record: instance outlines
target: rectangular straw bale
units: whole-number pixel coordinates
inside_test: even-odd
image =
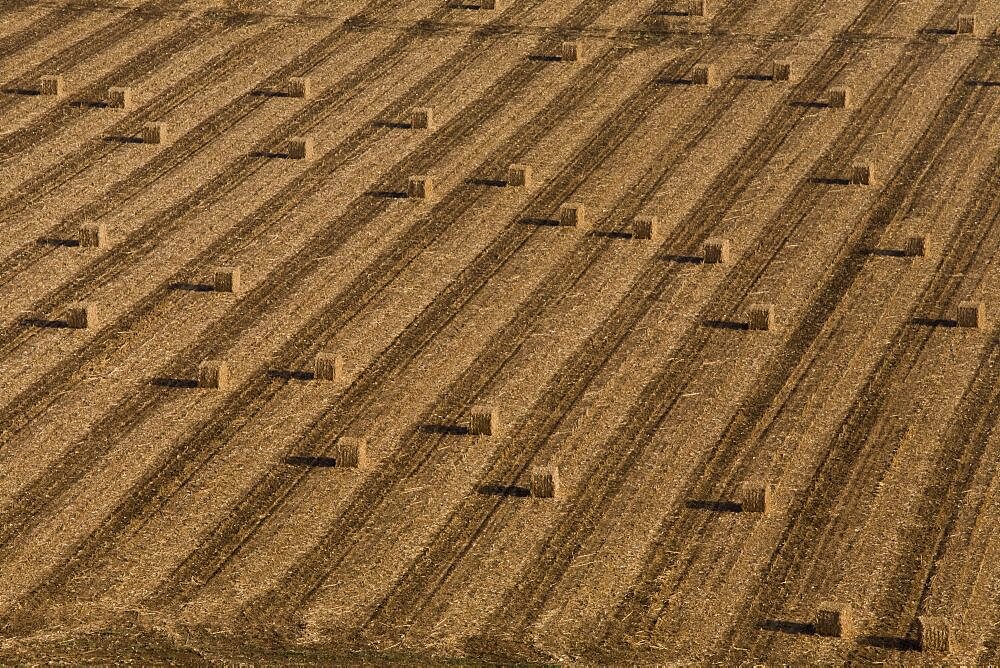
[[[531,496],[539,498],[556,498],[559,494],[559,471],[557,466],[534,466],[531,471],[530,488]]]
[[[819,605],[814,626],[817,634],[824,636],[850,638],[856,637],[856,630],[852,606],[849,604],[829,602],[824,602]]]
[[[366,439],[358,437],[339,437],[336,442],[333,449],[334,465],[337,467],[360,468],[366,468],[368,463],[367,452],[367,444]]]
[[[476,405],[471,408],[469,419],[469,433],[473,435],[484,435],[488,436],[497,435],[499,428],[499,412],[496,407],[488,405]]]
[[[198,388],[226,390],[230,385],[230,372],[228,363],[221,360],[208,360],[203,362],[199,365],[198,384]]]
[[[214,281],[213,286],[215,291],[220,292],[239,293],[241,290],[241,273],[239,267],[218,267],[214,273]]]
[[[314,379],[321,381],[338,381],[342,379],[343,375],[343,366],[342,357],[335,353],[324,352],[316,355],[314,363]]]
[[[108,245],[107,225],[103,223],[88,223],[81,225],[79,233],[79,243],[81,247],[103,248]]]
[[[76,329],[81,329],[94,328],[98,326],[98,315],[96,305],[79,302],[72,304],[67,308],[66,317],[69,327]]]

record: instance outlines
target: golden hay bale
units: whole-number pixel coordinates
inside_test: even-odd
[[[917,621],[918,639],[918,646],[921,651],[927,651],[950,652],[950,631],[948,621],[941,617],[931,616],[919,616]]]
[[[425,107],[426,108],[416,108],[411,111],[411,128],[416,129],[434,129],[435,123],[433,109]]]
[[[853,610],[850,604],[827,602],[822,602],[819,607],[814,625],[816,633],[823,636],[840,637],[850,639],[856,637],[856,628],[854,620]]]
[[[407,198],[430,200],[434,198],[434,186],[433,177],[424,175],[422,176],[413,176],[409,178],[407,186]]]
[[[314,379],[322,381],[338,381],[342,379],[343,375],[343,365],[341,356],[334,353],[320,353],[316,355],[314,363]]]
[[[711,86],[717,85],[718,81],[717,70],[715,64],[697,64],[692,68],[691,81],[695,84]]]
[[[976,24],[975,15],[969,14],[960,14],[957,16],[956,27],[956,34],[965,34],[976,35]]]
[[[786,60],[777,60],[772,63],[772,74],[771,76],[773,81],[789,81],[791,77],[791,62]]]
[[[221,292],[240,293],[241,289],[241,278],[240,269],[236,267],[218,267],[214,273],[214,291]]]
[[[854,185],[871,185],[874,181],[874,167],[869,163],[856,163],[851,167],[850,183]]]
[[[489,436],[496,435],[499,431],[499,412],[496,407],[487,405],[475,405],[470,410],[468,431],[471,435],[484,435]]]
[[[981,328],[986,326],[986,321],[983,302],[966,301],[959,304],[957,312],[957,323],[959,327],[976,328]]]
[[[557,466],[534,466],[531,471],[530,484],[530,495],[539,498],[557,498],[559,495],[559,471]]]
[[[312,93],[311,88],[311,81],[309,77],[293,77],[288,80],[287,94],[291,97],[309,99]]]
[[[709,264],[724,264],[730,262],[731,244],[729,239],[721,238],[708,238],[704,244],[704,263]]]
[[[311,137],[293,137],[288,140],[287,149],[288,158],[302,160],[311,160],[313,157],[314,145]]]
[[[40,87],[39,94],[47,96],[63,97],[64,93],[64,81],[62,75],[45,75],[40,78]]]
[[[560,44],[560,59],[564,62],[577,62],[583,60],[583,46],[581,42],[577,40],[565,41]]]
[[[587,222],[585,205],[581,203],[565,203],[559,207],[559,222],[560,226],[586,228]]]
[[[481,0],[480,9],[485,10],[496,10],[497,8],[496,0]]]
[[[366,468],[368,463],[367,454],[367,443],[364,438],[356,437],[339,437],[335,443],[333,450],[334,465],[338,467],[361,468]]]
[[[904,254],[909,257],[927,257],[930,253],[930,245],[929,238],[925,235],[913,235],[907,238]]]
[[[219,389],[223,390],[229,388],[231,380],[229,366],[227,362],[219,360],[206,360],[199,364],[198,371],[198,388]]]
[[[79,245],[82,247],[103,248],[108,245],[107,225],[103,223],[90,223],[81,226],[79,232]]]
[[[659,234],[659,219],[654,216],[641,216],[634,219],[632,225],[632,238],[640,240],[652,240],[658,238]]]
[[[79,329],[96,328],[98,325],[98,311],[95,305],[80,302],[68,305],[66,313],[66,320],[70,328]]]
[[[703,17],[707,16],[707,4],[706,0],[689,0],[687,14],[691,16]]]
[[[164,144],[169,142],[169,134],[167,124],[161,122],[145,123],[142,129],[142,141],[146,144]]]
[[[740,486],[738,501],[742,512],[768,513],[772,510],[775,499],[775,484],[756,482],[748,482]]]
[[[514,187],[531,187],[533,180],[533,174],[531,166],[524,164],[512,164],[508,167],[507,174],[507,185]]]
[[[123,87],[113,87],[108,90],[107,103],[109,107],[114,108],[128,110],[133,109],[133,97],[131,88]]]
[[[765,331],[772,329],[774,326],[774,308],[772,304],[752,304],[749,308],[747,313],[749,329]]]
[[[828,90],[828,106],[832,108],[849,109],[853,103],[851,91],[850,87],[835,87]]]

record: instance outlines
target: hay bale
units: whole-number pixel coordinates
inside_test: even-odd
[[[335,443],[333,450],[334,465],[337,467],[360,468],[366,468],[368,463],[367,454],[367,444],[366,439],[358,437],[339,437]]]
[[[772,63],[772,72],[771,77],[773,81],[780,82],[789,81],[791,77],[791,65],[790,61],[784,60],[777,60]]]
[[[425,176],[413,176],[409,178],[407,186],[407,198],[430,200],[434,198],[434,188],[433,177],[424,175]]]
[[[314,379],[320,381],[340,381],[343,377],[343,364],[341,355],[325,352],[316,355],[314,363]]]
[[[835,87],[828,90],[828,105],[830,108],[849,109],[853,105],[852,93],[850,87]]]
[[[769,483],[749,482],[742,485],[739,491],[738,502],[741,512],[767,513],[772,510],[775,499],[775,485]]]
[[[480,9],[485,10],[497,10],[496,0],[481,0]]]
[[[712,86],[716,86],[718,82],[717,70],[714,64],[697,64],[692,69],[691,80],[694,84]]]
[[[862,185],[866,186],[871,185],[874,181],[874,173],[873,166],[869,163],[857,163],[852,166],[849,182],[853,185]]]
[[[707,8],[707,0],[689,0],[687,13],[689,16],[702,17],[706,17],[708,13]]]
[[[976,35],[976,24],[975,15],[971,14],[960,14],[957,16],[956,27],[956,34],[963,34]]]
[[[411,128],[416,129],[433,129],[435,125],[433,110],[432,108],[414,108],[411,113]]]
[[[164,144],[169,142],[169,134],[167,124],[158,122],[144,124],[141,135],[143,144]]]
[[[559,222],[560,226],[585,228],[587,223],[586,216],[586,208],[584,204],[580,203],[565,203],[559,207]]]
[[[302,160],[311,160],[313,157],[314,145],[311,137],[295,137],[288,140],[287,149],[288,158]]]
[[[524,164],[512,164],[508,167],[507,174],[507,185],[514,187],[531,187],[533,180],[533,174],[531,166]]]
[[[721,238],[708,238],[704,244],[704,263],[709,264],[724,264],[730,262],[731,245],[729,239]]]
[[[40,95],[60,97],[64,96],[64,81],[62,75],[45,75],[40,78],[40,86],[39,93]]]
[[[108,89],[107,105],[112,108],[127,110],[133,109],[134,104],[133,97],[131,88],[123,87],[113,87]]]
[[[241,289],[241,278],[240,269],[236,267],[220,267],[215,270],[213,287],[216,292],[240,293]]]
[[[904,252],[907,257],[927,257],[930,253],[930,247],[929,238],[925,235],[913,235],[907,238]]]
[[[530,484],[530,495],[539,498],[557,498],[559,495],[559,471],[557,466],[534,466],[531,471]]]
[[[929,616],[919,616],[917,620],[918,646],[921,651],[950,652],[950,630],[948,622],[943,617]]]
[[[853,639],[857,635],[852,606],[850,604],[827,602],[822,602],[819,607],[814,625],[816,633],[823,636],[838,637]]]
[[[499,412],[496,407],[487,405],[475,405],[470,410],[468,430],[471,435],[484,435],[489,436],[496,435],[499,431]]]
[[[103,223],[90,223],[81,226],[79,232],[79,243],[81,247],[103,248],[108,245],[107,225]]]
[[[959,327],[974,328],[981,328],[986,326],[984,308],[982,302],[966,301],[959,304],[957,312],[957,323]]]
[[[80,302],[68,305],[66,313],[66,320],[70,328],[79,329],[96,328],[98,325],[98,316],[97,307],[93,304]]]
[[[774,327],[774,308],[772,304],[752,304],[748,310],[748,326],[750,330],[768,331]]]
[[[206,360],[201,363],[198,368],[198,387],[206,389],[228,389],[231,380],[229,367],[227,362],[220,360]]]
[[[311,81],[309,77],[293,77],[288,80],[287,92],[288,96],[297,98],[308,99],[312,96],[311,85]]]
[[[659,219],[653,215],[634,218],[632,225],[632,238],[640,240],[650,240],[658,238]]]
[[[565,41],[560,44],[560,59],[564,62],[580,62],[583,58],[583,47],[581,42],[577,40]]]

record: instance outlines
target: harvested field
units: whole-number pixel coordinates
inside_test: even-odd
[[[1000,270],[992,259],[1000,249],[1000,0],[510,0],[496,1],[17,0],[0,7],[0,301],[0,578],[0,663],[543,663],[709,665],[974,665],[1000,662],[1000,428]]]

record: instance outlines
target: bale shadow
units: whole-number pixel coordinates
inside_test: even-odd
[[[532,61],[543,62],[560,62],[564,59],[560,56],[555,55],[539,54],[533,54],[528,56],[528,60]]]
[[[330,468],[336,466],[336,458],[325,456],[287,456],[284,461],[287,464],[295,466],[310,468]]]
[[[42,237],[37,240],[38,245],[46,245],[64,247],[76,247],[80,246],[80,241],[77,239],[70,239],[47,237]]]
[[[377,128],[400,129],[413,129],[413,125],[411,122],[375,120],[372,125]]]
[[[847,186],[851,184],[850,180],[846,178],[836,177],[810,177],[809,182],[816,184],[842,186]]]
[[[620,231],[597,230],[590,232],[590,235],[598,238],[617,239],[632,239],[634,235],[630,232]]]
[[[289,92],[280,90],[262,89],[257,89],[250,91],[249,95],[253,97],[276,98],[286,98],[292,96]]]
[[[732,501],[724,501],[700,499],[688,499],[685,503],[686,508],[694,510],[705,510],[715,512],[741,512],[742,508],[740,504]]]
[[[655,17],[688,17],[693,15],[689,12],[681,10],[657,10],[649,13],[648,16]]]
[[[97,100],[78,100],[71,103],[70,106],[80,108],[103,109],[112,107],[107,101]]]
[[[958,321],[953,319],[939,318],[915,317],[911,320],[911,324],[918,326],[933,327],[948,327],[952,328],[958,326]]]
[[[933,35],[957,35],[958,33],[956,28],[923,28],[920,32],[924,34]]]
[[[774,77],[771,75],[750,73],[748,74],[737,74],[733,77],[738,80],[769,82],[774,81]]]
[[[749,330],[749,326],[748,323],[725,320],[719,320],[709,319],[702,321],[702,325],[709,328],[727,330]]]
[[[919,649],[917,641],[911,638],[905,638],[890,636],[867,635],[856,638],[859,645],[877,648],[901,651],[915,651]]]
[[[307,371],[283,370],[267,370],[267,376],[272,379],[304,381],[310,381],[315,379],[315,372]]]
[[[805,635],[811,635],[815,633],[815,628],[813,624],[786,620],[774,619],[764,619],[758,626],[759,629],[766,631],[778,632],[790,634]]]
[[[423,433],[443,435],[469,435],[469,430],[468,426],[443,423],[425,423],[419,426],[419,430]]]
[[[22,324],[33,327],[44,328],[53,328],[57,329],[68,328],[70,327],[69,322],[65,320],[38,318],[34,317],[28,317],[21,320]]]
[[[476,487],[476,492],[481,495],[488,496],[514,497],[521,498],[530,497],[530,490],[525,487],[517,485],[485,484],[481,484]]]
[[[555,219],[534,217],[527,217],[529,218],[524,218],[519,221],[521,224],[545,227],[560,227],[560,221]]]
[[[128,144],[139,144],[143,143],[143,139],[139,137],[115,135],[110,135],[103,138],[104,141],[113,143]]]
[[[507,187],[508,183],[506,180],[499,179],[479,178],[468,178],[464,180],[466,184],[470,185],[486,187]]]
[[[4,88],[0,89],[0,92],[13,95],[30,96],[41,96],[41,91],[34,89],[11,87],[13,88]]]
[[[186,282],[173,282],[168,285],[168,289],[178,291],[205,292],[210,292],[214,291],[214,286],[209,284]]]
[[[824,101],[816,101],[796,100],[789,103],[792,107],[815,108],[830,108],[829,103]]]
[[[704,261],[702,257],[697,256],[673,254],[665,254],[663,259],[668,261],[680,263],[697,264],[702,264]]]
[[[198,388],[198,380],[182,378],[170,377],[154,377],[151,381],[152,385],[160,387],[173,388]]]
[[[371,197],[390,199],[407,199],[408,195],[406,191],[390,190],[370,190],[365,193]]]
[[[906,257],[905,251],[897,249],[873,248],[875,249],[865,249],[860,252],[864,255],[883,257]]]
[[[656,84],[667,85],[694,85],[694,79],[689,78],[680,77],[682,78],[661,78],[656,80]]]
[[[980,80],[970,79],[966,81],[967,85],[973,86],[988,87],[996,87],[1000,86],[1000,81],[986,80]]]

